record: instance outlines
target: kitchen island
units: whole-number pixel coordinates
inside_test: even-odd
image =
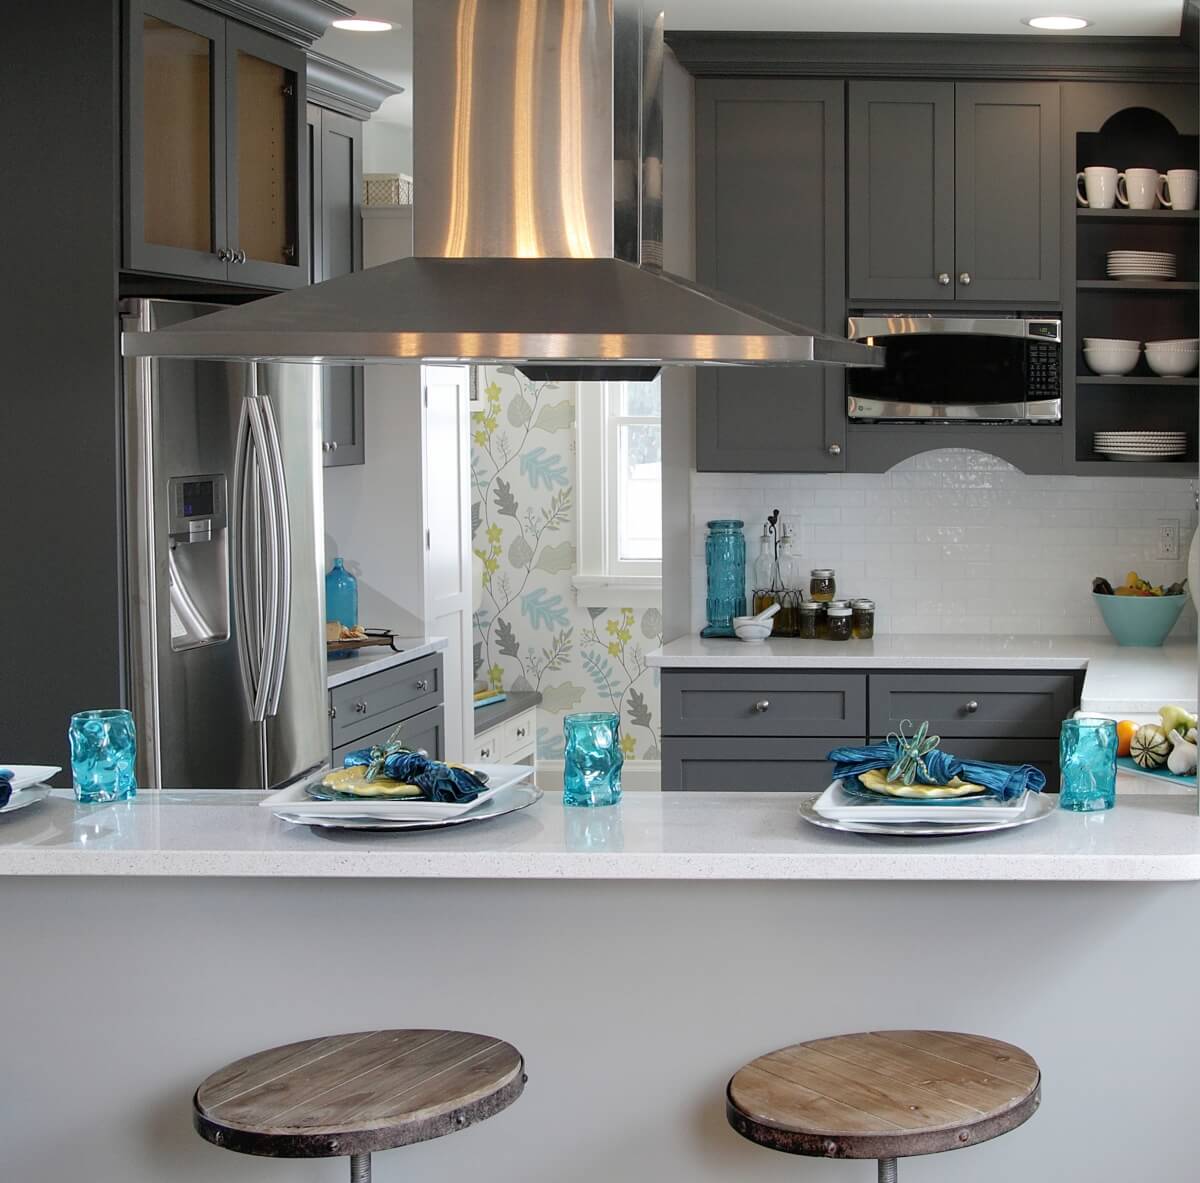
[[[112,806],[80,807],[65,795],[0,819],[4,977],[4,1177],[130,1183],[344,1179],[344,1161],[287,1164],[232,1156],[203,1142],[190,1131],[190,1093],[213,1068],[249,1052],[306,1036],[386,1026],[454,1027],[499,1034],[526,1054],[530,1085],[511,1111],[451,1138],[377,1156],[375,1178],[514,1183],[767,1180],[863,1181],[867,1164],[794,1162],[745,1143],[725,1127],[723,1085],[740,1063],[777,1045],[842,1031],[888,1027],[940,1027],[981,1032],[1027,1047],[1046,1074],[1042,1112],[1019,1132],[981,1147],[909,1165],[923,1181],[989,1183],[1039,1176],[1101,1180],[1189,1178],[1195,1153],[1183,1114],[1200,1103],[1193,1062],[1200,1040],[1193,998],[1200,953],[1191,935],[1200,906],[1200,825],[1194,798],[1126,798],[1109,815],[1058,815],[1020,831],[930,842],[837,835],[802,824],[795,794],[630,794],[613,810],[566,810],[550,796],[521,814],[441,833],[385,835],[321,833],[277,823],[251,793],[166,793]],[[1137,1138],[1096,1138],[1098,1123],[1116,1109]]]

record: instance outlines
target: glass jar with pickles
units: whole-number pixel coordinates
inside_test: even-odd
[[[853,638],[867,640],[873,639],[875,627],[875,613],[876,607],[874,601],[866,598],[859,598],[851,601],[851,608],[852,612],[851,623]]]
[[[852,609],[847,601],[831,601],[826,606],[826,638],[831,641],[848,641],[852,634]]]
[[[810,575],[809,595],[812,600],[824,603],[834,600],[836,596],[836,581],[834,569],[812,569]]]
[[[813,640],[817,639],[819,634],[819,625],[824,615],[825,605],[812,600],[807,600],[800,603],[797,613],[797,635],[800,639]]]

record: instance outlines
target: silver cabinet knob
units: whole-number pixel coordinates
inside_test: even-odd
[[[830,456],[837,456],[841,454],[841,444],[835,442],[828,445],[827,451]]]
[[[770,706],[769,700],[764,699],[756,702],[753,707],[754,713],[763,713],[767,712]]]
[[[336,452],[338,448],[338,441],[334,440],[335,441],[330,441],[328,447],[331,452]]]
[[[424,758],[429,758],[429,752],[425,749],[421,748],[416,751],[418,755]]]
[[[354,708],[356,713],[363,714],[367,712],[367,705],[365,701],[362,701],[355,703]]]
[[[492,757],[492,750],[488,747],[479,749],[479,754],[482,761],[489,761]]]
[[[942,286],[947,286],[950,284],[951,280],[950,274],[946,272],[942,272],[938,274],[937,279],[938,284]]]
[[[972,714],[978,711],[979,707],[978,701],[974,700],[970,700],[965,705],[965,710],[967,714]]]
[[[415,689],[424,692],[429,690],[429,683],[427,679],[421,679],[415,683]]]
[[[329,441],[323,441],[321,447],[323,453],[327,453],[331,450],[331,446]]]
[[[336,719],[337,715],[336,707],[330,707],[328,713],[330,720]]]
[[[239,264],[245,264],[248,259],[244,250],[239,248],[234,252],[233,261]]]
[[[226,262],[233,261],[233,253],[222,247],[218,249],[216,253],[219,261]]]
[[[965,286],[969,286],[972,281],[971,276],[969,272],[964,271],[959,275],[958,280],[961,285]]]
[[[527,737],[527,728],[523,727],[518,727],[516,730],[516,737],[520,739]]]

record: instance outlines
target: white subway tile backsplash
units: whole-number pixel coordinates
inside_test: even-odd
[[[799,534],[798,551],[803,567],[832,566],[838,570],[839,589],[849,595],[869,595],[878,602],[877,631],[901,633],[973,632],[1102,634],[1106,631],[1090,599],[1091,578],[1102,574],[1116,583],[1133,567],[1155,583],[1169,583],[1184,576],[1186,551],[1197,522],[1192,481],[1179,479],[1145,480],[1027,476],[1000,459],[974,451],[942,450],[914,457],[885,474],[779,475],[693,473],[692,480],[693,621],[697,630],[704,624],[704,522],[715,517],[740,517],[746,521],[748,564],[753,564],[765,515],[775,506]],[[1158,560],[1155,526],[1163,516],[1180,522],[1180,561]],[[1195,634],[1196,616],[1189,606],[1178,629]]]

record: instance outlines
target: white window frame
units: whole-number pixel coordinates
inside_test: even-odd
[[[661,416],[624,416],[613,412],[620,404],[622,382],[603,382],[600,390],[577,388],[576,407],[577,574],[571,579],[581,607],[627,607],[658,606],[661,597],[662,560],[620,560],[618,550],[619,488],[616,469],[619,457],[619,429],[625,425],[647,424],[661,425]]]

